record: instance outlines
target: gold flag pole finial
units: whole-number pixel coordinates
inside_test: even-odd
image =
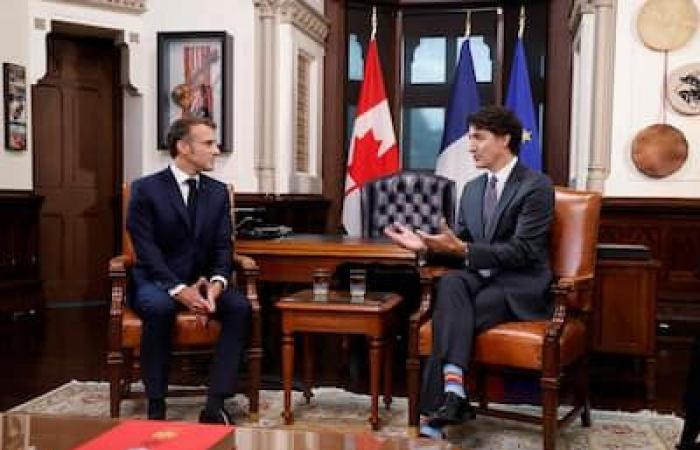
[[[471,11],[467,11],[466,13],[465,26],[465,33],[464,33],[466,38],[469,38],[471,33]]]
[[[518,39],[522,39],[524,31],[525,25],[526,16],[525,13],[525,9],[524,5],[521,5],[520,12],[519,22]]]
[[[371,27],[371,40],[374,40],[376,36],[377,22],[377,17],[376,6],[372,6]]]

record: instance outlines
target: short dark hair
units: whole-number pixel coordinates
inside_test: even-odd
[[[192,127],[198,125],[205,125],[215,130],[216,126],[212,120],[208,118],[196,117],[186,117],[175,120],[171,125],[167,134],[166,140],[169,152],[172,158],[176,157],[178,152],[177,147],[177,143],[188,136]]]
[[[508,145],[512,154],[516,156],[519,154],[523,131],[523,127],[520,121],[514,113],[508,109],[496,105],[492,106],[487,106],[476,112],[471,114],[468,118],[468,125],[478,129],[482,129],[487,130],[496,135],[501,136],[510,135],[510,140]]]

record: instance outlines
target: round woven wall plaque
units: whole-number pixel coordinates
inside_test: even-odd
[[[694,63],[682,66],[675,69],[670,73],[667,79],[667,95],[670,105],[677,111],[684,114],[693,115],[700,114],[700,63]]]
[[[632,160],[639,171],[650,177],[661,178],[668,176],[677,171],[686,161],[688,154],[688,143],[682,132],[673,126],[666,124],[654,124],[638,132],[632,143]]]
[[[641,9],[637,18],[637,28],[642,41],[650,48],[661,51],[678,49],[687,43],[693,36],[698,26],[699,15],[693,0],[648,0]]]

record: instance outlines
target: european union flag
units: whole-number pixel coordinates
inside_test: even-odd
[[[468,130],[467,117],[480,109],[480,102],[470,48],[469,38],[463,41],[446,112],[442,141],[436,164],[436,174],[452,179],[455,183],[457,196],[461,195],[464,184],[479,173],[475,167],[472,155],[468,151]]]
[[[524,164],[537,171],[542,171],[542,155],[536,118],[532,98],[524,46],[522,38],[518,38],[516,45],[515,54],[512,67],[506,103],[506,107],[514,112],[522,122],[523,128],[523,134],[519,158]]]

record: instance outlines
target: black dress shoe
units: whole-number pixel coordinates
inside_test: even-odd
[[[165,420],[166,412],[166,405],[164,399],[148,399],[147,418],[150,420]]]
[[[428,426],[440,428],[446,425],[451,425],[460,424],[467,421],[472,420],[476,417],[475,411],[469,402],[469,398],[463,398],[452,392],[445,393],[445,400],[442,406],[428,418]]]
[[[200,414],[199,419],[200,423],[210,424],[214,424],[233,425],[234,423],[230,415],[226,410],[222,408],[215,411],[208,411],[207,409],[203,409]]]

